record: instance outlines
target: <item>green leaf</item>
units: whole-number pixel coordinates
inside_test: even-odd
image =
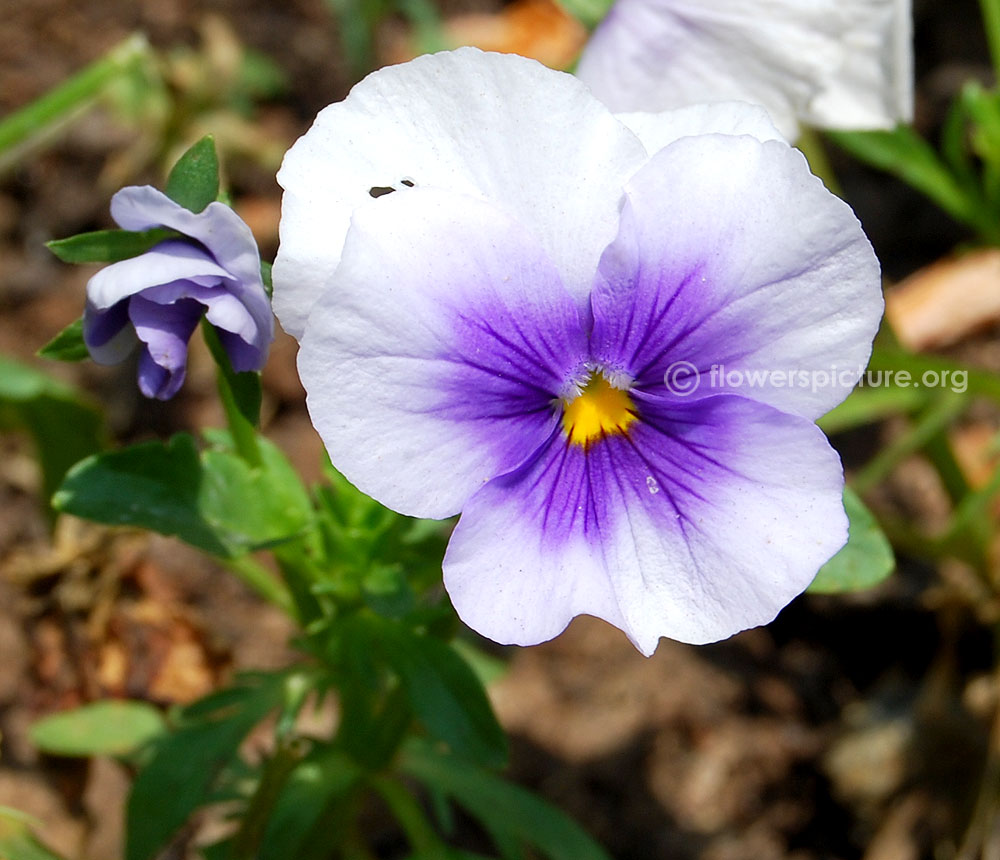
[[[176,535],[187,543],[217,555],[226,556],[230,552],[207,521],[201,509],[199,497],[202,480],[200,461],[192,437],[181,434],[172,438],[167,445],[154,441],[90,457],[71,470],[53,499],[54,506],[59,510],[84,518],[113,525],[142,526],[167,535]]]
[[[451,646],[465,661],[482,684],[486,686],[502,679],[508,673],[508,665],[506,661],[487,652],[472,642],[461,638],[457,638],[451,641]]]
[[[46,499],[50,498],[71,466],[103,447],[105,436],[104,424],[100,412],[75,390],[30,367],[0,356],[0,429],[24,429],[31,435],[35,443],[43,478],[43,492]]]
[[[927,196],[954,218],[972,226],[988,239],[1000,239],[1000,229],[995,218],[980,198],[971,195],[969,191],[949,170],[932,147],[918,133],[908,126],[901,125],[890,131],[844,132],[828,132],[829,137],[838,145],[860,160],[896,176]]]
[[[370,628],[373,640],[370,647],[381,652],[391,667],[399,676],[415,714],[432,737],[447,744],[454,754],[486,767],[502,767],[506,762],[507,753],[506,738],[497,721],[483,687],[469,665],[448,643],[431,636],[418,634],[397,623],[373,617]]]
[[[979,179],[969,149],[968,133],[969,113],[967,103],[969,98],[976,98],[976,93],[971,86],[979,86],[976,82],[966,82],[962,91],[950,107],[943,123],[940,141],[940,149],[943,159],[958,181],[972,194],[978,194]]]
[[[564,9],[581,22],[587,29],[592,29],[604,19],[612,4],[612,0],[558,0]]]
[[[165,728],[164,720],[159,710],[146,702],[109,700],[91,703],[77,708],[48,716],[37,721],[30,728],[30,740],[42,751],[53,755],[82,757],[103,755],[114,756],[128,755],[162,733]]]
[[[332,848],[338,845],[349,826],[347,802],[363,778],[363,771],[343,750],[331,744],[317,743],[306,757],[299,763],[286,782],[274,807],[256,854],[257,860],[288,860],[292,858],[328,857]]]
[[[207,135],[190,147],[174,166],[169,175],[165,191],[166,195],[177,203],[195,213],[200,212],[217,199],[219,192],[219,166],[213,136]]]
[[[223,771],[237,760],[239,747],[246,735],[271,711],[280,705],[284,687],[283,674],[257,675],[242,679],[234,686],[211,695],[182,711],[178,729],[154,742],[153,755],[134,781],[127,805],[125,860],[147,860],[157,855],[197,808],[210,800]]]
[[[261,437],[262,466],[254,468],[228,450],[211,449],[199,455],[192,437],[179,433],[166,445],[156,440],[88,458],[71,470],[53,500],[56,509],[105,524],[139,526],[167,535],[174,535],[195,547],[224,558],[234,558],[276,544],[300,534],[311,523],[312,513],[309,497],[291,466],[277,448]]]
[[[155,228],[145,231],[130,231],[119,229],[111,229],[85,233],[62,239],[49,241],[45,244],[61,261],[73,263],[115,262],[139,256],[163,241],[181,236],[176,231],[165,228]]]
[[[37,352],[38,356],[56,360],[74,362],[89,358],[89,352],[83,338],[83,319],[78,319],[66,327]]]
[[[18,810],[7,807],[0,807],[0,857],[4,860],[65,860],[47,848],[31,833],[31,829],[40,830],[42,826],[41,822]]]
[[[310,500],[297,474],[277,447],[262,437],[259,441],[262,458],[262,467],[252,468],[243,459],[228,451],[210,450],[202,454],[204,482],[198,499],[207,521],[234,556],[274,546],[299,535],[311,524],[313,514]]]
[[[924,407],[933,398],[933,390],[925,387],[899,387],[887,384],[879,387],[860,387],[855,389],[844,401],[820,418],[817,423],[824,432],[829,435],[884,420],[890,416],[915,412]]]
[[[874,517],[861,500],[851,489],[845,487],[844,504],[849,520],[849,538],[846,545],[822,567],[808,589],[810,593],[830,594],[857,591],[872,587],[886,579],[894,571],[895,561],[891,546]]]
[[[519,860],[525,856],[521,846],[530,846],[551,860],[609,860],[608,855],[574,822],[563,813],[532,793],[493,774],[461,760],[440,754],[427,744],[414,741],[405,746],[400,764],[402,771],[422,782],[431,790],[443,793],[481,822],[504,857]]]

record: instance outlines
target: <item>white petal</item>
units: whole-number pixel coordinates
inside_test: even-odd
[[[802,113],[803,120],[819,127],[834,129],[872,129],[891,128],[899,122],[910,122],[913,117],[914,82],[911,0],[848,0],[853,27],[844,35],[845,61],[835,74],[828,77],[825,85]]]
[[[617,114],[616,118],[635,133],[651,156],[678,138],[706,134],[749,135],[762,142],[768,140],[785,141],[764,108],[744,102],[718,102],[710,104],[694,105],[657,113],[644,112]]]
[[[576,304],[560,282],[558,273],[530,235],[503,213],[479,199],[423,187],[358,208],[346,240],[341,265],[311,315],[301,343],[299,369],[312,419],[336,467],[363,491],[400,513],[441,518],[458,512],[468,497],[493,477],[517,467],[546,441],[559,421],[552,403],[571,385],[586,361],[586,338]]]
[[[395,188],[395,194],[406,193],[409,184],[442,188],[481,197],[500,207],[535,234],[558,269],[568,289],[584,303],[599,254],[614,235],[623,181],[646,160],[642,145],[576,79],[521,57],[484,53],[470,48],[424,57],[374,73],[356,86],[346,100],[322,111],[311,130],[290,149],[277,178],[284,189],[280,247],[274,269],[274,308],[285,330],[300,337],[313,304],[323,292],[336,268],[353,209],[371,200],[372,188]]]
[[[716,0],[708,4],[691,0],[619,0],[583,52],[577,73],[614,111],[657,111],[695,103],[736,100],[764,105],[785,137],[795,139],[798,117],[822,125],[865,122],[854,127],[885,127],[908,115],[909,61],[908,16],[901,14],[901,0]],[[828,99],[836,114],[825,110]]]

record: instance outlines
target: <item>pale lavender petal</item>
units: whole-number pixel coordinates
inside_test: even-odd
[[[193,299],[204,305],[208,321],[219,330],[220,335],[229,334],[236,336],[223,338],[223,342],[237,370],[259,370],[265,362],[272,333],[270,328],[264,331],[259,328],[257,322],[243,303],[227,289],[234,283],[232,279],[214,279],[215,283],[206,283],[213,279],[193,278],[186,281],[180,281],[161,285],[144,290],[141,295],[147,300],[166,305],[182,299]],[[240,346],[240,342],[245,343],[246,349]]]
[[[111,200],[111,215],[121,227],[131,230],[144,230],[159,226],[174,229],[204,246],[210,259],[216,262],[230,280],[226,287],[249,311],[265,345],[273,339],[273,317],[261,278],[259,253],[252,233],[247,225],[229,206],[213,201],[201,213],[193,213],[173,201],[160,191],[150,186],[131,186],[118,191]],[[176,278],[163,278],[162,282]]]
[[[209,285],[219,283],[220,279],[229,278],[228,272],[203,250],[192,244],[182,241],[170,241],[161,243],[140,256],[117,262],[98,271],[89,281],[87,287],[87,300],[98,310],[106,310],[124,299],[142,292],[150,288],[169,283],[195,279]]]
[[[261,348],[245,340],[241,337],[223,329],[218,329],[218,336],[229,358],[234,370],[238,372],[261,370],[266,362],[267,358],[267,348]]]
[[[146,346],[140,359],[139,376],[139,388],[145,396],[165,400],[171,398],[181,386],[185,377],[188,342],[204,311],[203,305],[193,300],[185,299],[166,305],[148,301],[141,296],[136,296],[129,300],[128,312],[138,338]]]
[[[556,636],[576,614],[592,614],[621,627],[644,654],[651,654],[662,636],[693,643],[710,642],[767,622],[811,581],[819,568],[847,539],[847,525],[841,502],[843,478],[839,458],[812,423],[752,401],[722,396],[673,406],[639,401],[640,418],[626,434],[606,437],[585,450],[557,431],[541,455],[518,471],[492,481],[466,504],[444,560],[445,585],[461,618],[475,630],[500,643],[533,644]]]
[[[629,183],[619,235],[602,258],[592,300],[595,323],[591,344],[596,361],[635,381],[643,389],[670,396],[663,377],[682,362],[700,374],[700,385],[689,396],[704,396],[729,391],[814,419],[848,395],[866,365],[883,307],[878,262],[852,211],[810,174],[802,154],[776,141],[761,143],[748,137],[707,136],[680,139],[657,154]],[[712,369],[755,374],[760,384],[726,385],[726,379],[740,381],[733,372],[717,378]]]
[[[205,306],[207,319],[212,325],[238,335],[250,344],[259,336],[256,323],[246,307],[232,294],[224,289],[232,282],[227,279],[217,279],[215,284],[205,285],[192,280],[179,281],[150,288],[142,292],[142,298],[163,305],[171,304],[182,299],[193,299]]]
[[[576,304],[563,285],[554,266],[526,231],[502,212],[478,199],[432,189],[414,189],[357,209],[338,270],[312,314],[301,344],[299,367],[312,419],[337,467],[359,488],[401,513],[442,518],[458,511],[469,496],[493,477],[516,467],[546,439],[557,421],[555,401],[585,375],[586,341]]]
[[[104,310],[97,309],[90,302],[86,303],[83,316],[83,338],[92,359],[99,364],[110,365],[116,364],[125,359],[134,349],[138,342],[128,316],[128,300],[126,299]]]
[[[173,229],[203,245],[214,260],[237,279],[250,283],[260,280],[259,259],[252,233],[249,228],[229,206],[219,202],[210,203],[201,213],[194,213],[180,205],[152,186],[130,186],[120,190],[113,196],[110,204],[112,217],[124,229],[140,231],[160,226]]]

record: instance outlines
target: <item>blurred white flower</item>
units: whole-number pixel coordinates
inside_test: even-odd
[[[912,118],[913,87],[910,0],[618,0],[584,50],[576,73],[613,112],[658,111],[696,103],[737,100],[763,105],[789,140],[797,136],[799,123],[833,129],[885,129]]]

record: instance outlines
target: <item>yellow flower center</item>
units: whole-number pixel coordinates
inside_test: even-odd
[[[601,372],[594,372],[579,395],[565,403],[562,419],[563,427],[571,444],[586,446],[603,436],[619,433],[625,433],[629,425],[636,420],[631,399],[626,391],[612,387]]]

